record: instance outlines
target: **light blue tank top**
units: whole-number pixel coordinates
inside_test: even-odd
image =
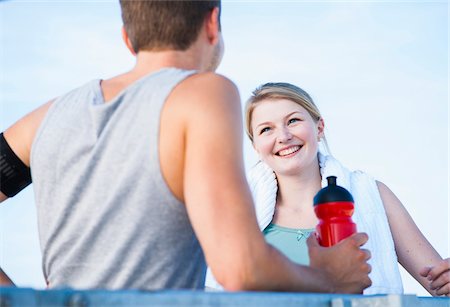
[[[307,238],[316,230],[314,229],[296,229],[279,226],[271,223],[264,229],[263,233],[267,242],[279,250],[288,257],[292,261],[304,265],[309,265],[309,260],[308,249],[306,243]]]
[[[51,287],[102,288],[109,289],[132,288],[144,289],[183,288],[198,289],[203,288],[206,265],[201,248],[192,228],[184,205],[175,198],[164,181],[160,170],[158,146],[160,114],[167,97],[175,86],[194,72],[168,68],[146,76],[130,85],[111,101],[104,103],[99,80],[95,80],[57,99],[49,110],[37,134],[32,148],[31,169],[37,207],[39,234],[43,260],[44,275]]]

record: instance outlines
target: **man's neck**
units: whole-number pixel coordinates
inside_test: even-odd
[[[136,59],[136,66],[129,72],[137,76],[143,76],[167,67],[172,67],[189,70],[196,70],[203,71],[203,66],[202,59],[197,51],[192,48],[185,51],[176,51],[172,50],[160,51],[142,51],[137,54]]]
[[[186,51],[161,51],[157,52],[153,51],[142,51],[137,54],[135,66],[130,71],[107,80],[102,81],[101,85],[104,101],[107,102],[111,100],[120,92],[134,82],[145,76],[164,68],[173,67],[188,70],[193,70],[204,71],[201,57],[197,54],[195,49],[191,48]]]

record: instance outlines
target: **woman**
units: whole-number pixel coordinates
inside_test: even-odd
[[[268,83],[255,90],[246,107],[246,131],[261,160],[249,173],[249,181],[254,197],[258,221],[267,241],[285,253],[291,260],[303,264],[309,263],[306,239],[313,232],[318,221],[313,208],[313,199],[316,194],[326,183],[326,177],[333,175],[337,177],[337,183],[350,191],[355,199],[355,212],[353,218],[359,231],[368,233],[369,240],[365,247],[371,251],[372,257],[369,262],[372,266],[371,278],[372,286],[364,291],[365,294],[402,293],[403,289],[397,261],[432,295],[443,295],[450,296],[450,259],[443,260],[419,230],[399,200],[387,186],[362,172],[350,172],[328,153],[324,130],[324,121],[318,109],[309,95],[301,89],[288,83]],[[212,288],[218,288],[212,276],[208,271],[206,286]]]

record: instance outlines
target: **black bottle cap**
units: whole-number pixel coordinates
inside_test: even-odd
[[[353,198],[349,191],[342,187],[337,185],[336,181],[337,177],[335,176],[327,176],[328,186],[323,188],[318,192],[314,198],[314,205],[317,205],[330,202],[339,202],[341,201],[354,202]]]

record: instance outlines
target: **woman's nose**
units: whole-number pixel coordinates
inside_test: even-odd
[[[284,128],[279,130],[279,133],[277,137],[278,138],[278,142],[281,143],[288,141],[292,139],[292,135],[288,128]]]

